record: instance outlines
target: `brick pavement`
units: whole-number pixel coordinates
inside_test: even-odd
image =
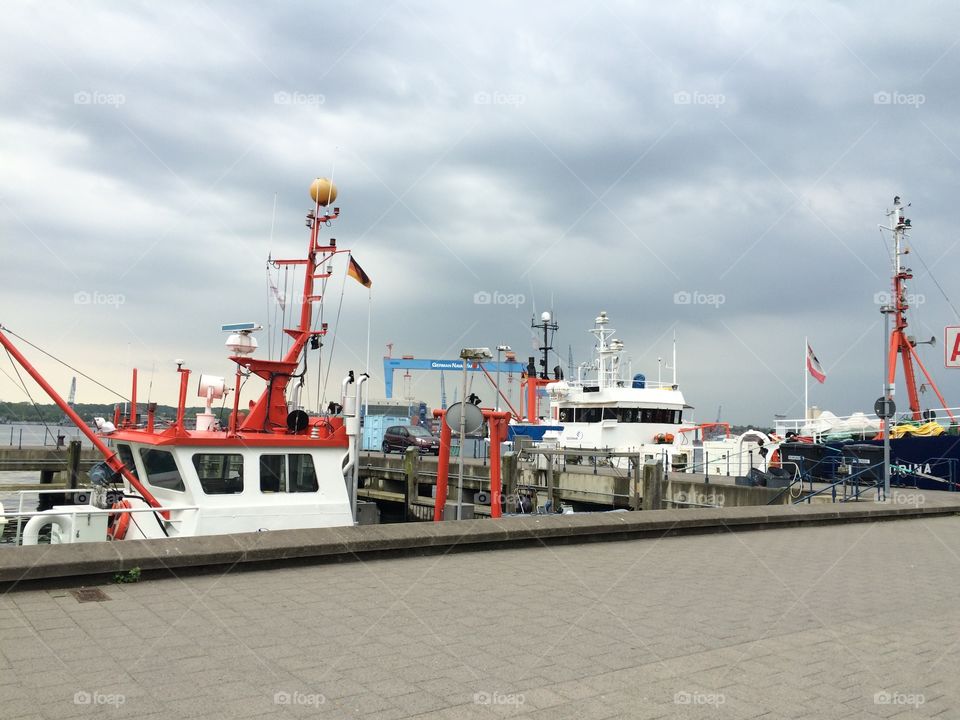
[[[960,717],[960,685],[954,665],[960,658],[960,517],[938,518],[481,552],[167,579],[105,587],[111,601],[79,604],[66,590],[29,590],[0,596],[0,718],[285,718],[441,719],[507,717],[543,720],[623,718],[763,718]]]

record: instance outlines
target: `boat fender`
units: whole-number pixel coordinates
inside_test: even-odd
[[[110,517],[108,525],[108,537],[112,540],[121,540],[125,538],[131,522],[131,513],[119,513]],[[126,500],[121,500],[112,504],[112,509],[132,509],[131,503]]]
[[[777,468],[781,467],[781,465],[779,449],[774,449],[772,453],[768,464],[768,468]]]

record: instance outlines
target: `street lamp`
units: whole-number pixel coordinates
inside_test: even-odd
[[[496,388],[496,396],[495,407],[496,411],[500,411],[499,401],[500,403],[500,388],[499,381],[500,375],[501,353],[506,352],[510,352],[513,350],[510,346],[501,344],[497,346],[497,362],[495,386]]]
[[[458,477],[457,520],[462,520],[462,499],[464,475],[464,451],[466,427],[466,413],[461,406],[459,428]],[[463,348],[460,353],[463,364],[462,399],[461,404],[466,405],[467,381],[467,361],[480,361],[492,359],[492,354],[488,348]]]

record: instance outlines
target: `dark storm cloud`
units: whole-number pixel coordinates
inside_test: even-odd
[[[765,422],[773,412],[801,412],[802,336],[809,335],[829,373],[815,401],[844,412],[869,406],[879,387],[880,318],[873,295],[887,288],[888,260],[876,230],[894,193],[912,200],[918,252],[946,288],[958,269],[955,200],[960,152],[956,115],[957,7],[928,4],[909,10],[892,3],[769,7],[610,4],[444,6],[421,3],[257,6],[240,4],[21,6],[8,12],[0,54],[7,69],[0,91],[4,174],[0,212],[4,241],[2,322],[12,315],[23,333],[117,376],[131,363],[157,367],[157,391],[172,393],[167,366],[174,357],[189,357],[193,368],[224,372],[219,323],[269,316],[263,261],[303,251],[308,179],[332,173],[340,184],[343,216],[329,233],[353,249],[374,281],[373,358],[392,340],[398,351],[430,356],[455,354],[459,346],[511,343],[522,357],[532,348],[530,316],[552,306],[561,320],[558,360],[589,358],[588,328],[599,309],[609,311],[637,366],[652,376],[678,330],[685,393],[708,417],[721,402],[731,420]],[[366,360],[366,299],[361,287],[332,283],[331,314],[344,293],[335,375]],[[917,334],[937,333],[955,317],[933,281],[917,262]],[[76,303],[76,293],[124,297],[120,306]],[[435,401],[437,378],[422,378],[416,391]],[[948,395],[960,392],[960,379],[945,377]]]

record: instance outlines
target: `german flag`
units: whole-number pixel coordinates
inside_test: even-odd
[[[347,272],[348,275],[367,288],[371,288],[372,282],[370,278],[352,256],[350,254]]]

